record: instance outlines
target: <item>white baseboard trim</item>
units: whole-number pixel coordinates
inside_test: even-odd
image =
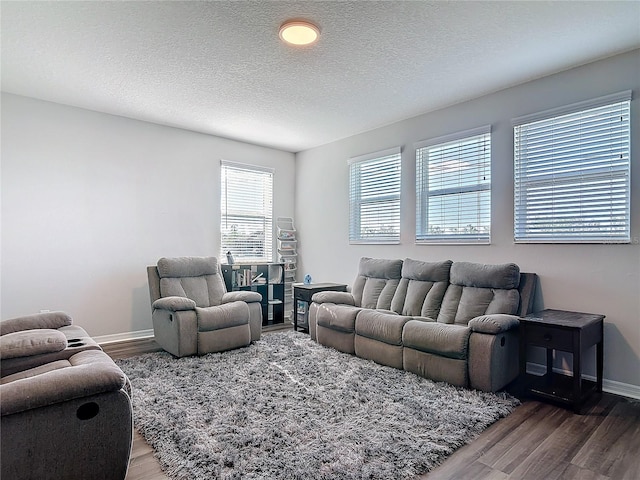
[[[121,342],[125,341],[136,340],[149,338],[154,336],[154,332],[153,329],[147,329],[138,331],[107,335],[92,337],[97,343],[101,345],[106,344],[117,342]]]
[[[615,381],[604,378],[603,381],[603,391],[622,396],[640,400],[640,386]],[[544,375],[546,372],[546,366],[541,364],[527,362],[527,373],[538,375]],[[554,367],[553,370],[556,373],[572,376],[572,371]],[[596,381],[595,376],[583,375],[584,378],[591,381]]]

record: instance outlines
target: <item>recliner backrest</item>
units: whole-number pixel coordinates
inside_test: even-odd
[[[160,279],[160,291],[161,297],[175,296],[186,297],[194,301],[198,307],[206,307],[220,305],[226,289],[216,257],[177,257],[175,258],[162,258],[158,261],[157,268]]]
[[[403,315],[428,317],[432,319],[437,319],[445,293],[449,284],[450,270],[453,262],[449,260],[438,262],[426,262],[405,258],[402,267],[401,279],[397,288],[391,304],[391,310]]]
[[[354,281],[351,292],[355,300],[356,305],[365,308],[391,310],[391,303],[401,277],[402,264],[402,260],[372,259],[364,256],[360,261],[358,275]]]
[[[517,314],[520,301],[520,295],[518,289],[520,281],[520,271],[518,266],[512,263],[497,265],[488,265],[466,262],[454,262],[451,267],[450,274],[450,283],[445,293],[441,309],[437,318],[437,322],[452,324],[461,324],[465,325],[474,317],[487,314]]]

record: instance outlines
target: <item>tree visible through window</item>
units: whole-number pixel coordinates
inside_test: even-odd
[[[273,228],[272,215],[273,193],[273,170],[265,168],[222,161],[221,166],[221,259],[229,250],[236,261],[257,262],[272,262],[273,242]]]

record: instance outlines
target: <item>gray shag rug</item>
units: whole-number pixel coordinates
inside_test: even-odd
[[[316,344],[304,333],[286,331],[267,334],[249,347],[222,353],[178,359],[163,351],[117,361],[132,382],[135,426],[154,449],[163,469],[171,479],[403,479],[427,472],[498,419],[509,414],[519,402],[507,394],[485,393],[433,382],[410,373],[377,364]]]

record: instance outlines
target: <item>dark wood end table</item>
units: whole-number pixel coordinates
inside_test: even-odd
[[[294,320],[293,327],[295,332],[299,328],[308,332],[309,327],[308,320],[309,307],[313,294],[323,291],[346,291],[347,285],[343,284],[329,283],[315,283],[311,284],[296,284],[293,286],[294,308]]]
[[[602,392],[603,364],[603,337],[604,315],[547,309],[520,318],[520,373],[525,393],[571,406],[576,413],[580,413],[582,407],[589,396],[594,392]],[[538,346],[546,349],[546,373],[542,377],[526,373],[527,346]],[[573,376],[553,372],[553,350],[573,353]],[[596,344],[596,382],[582,378],[582,357],[585,351]]]

